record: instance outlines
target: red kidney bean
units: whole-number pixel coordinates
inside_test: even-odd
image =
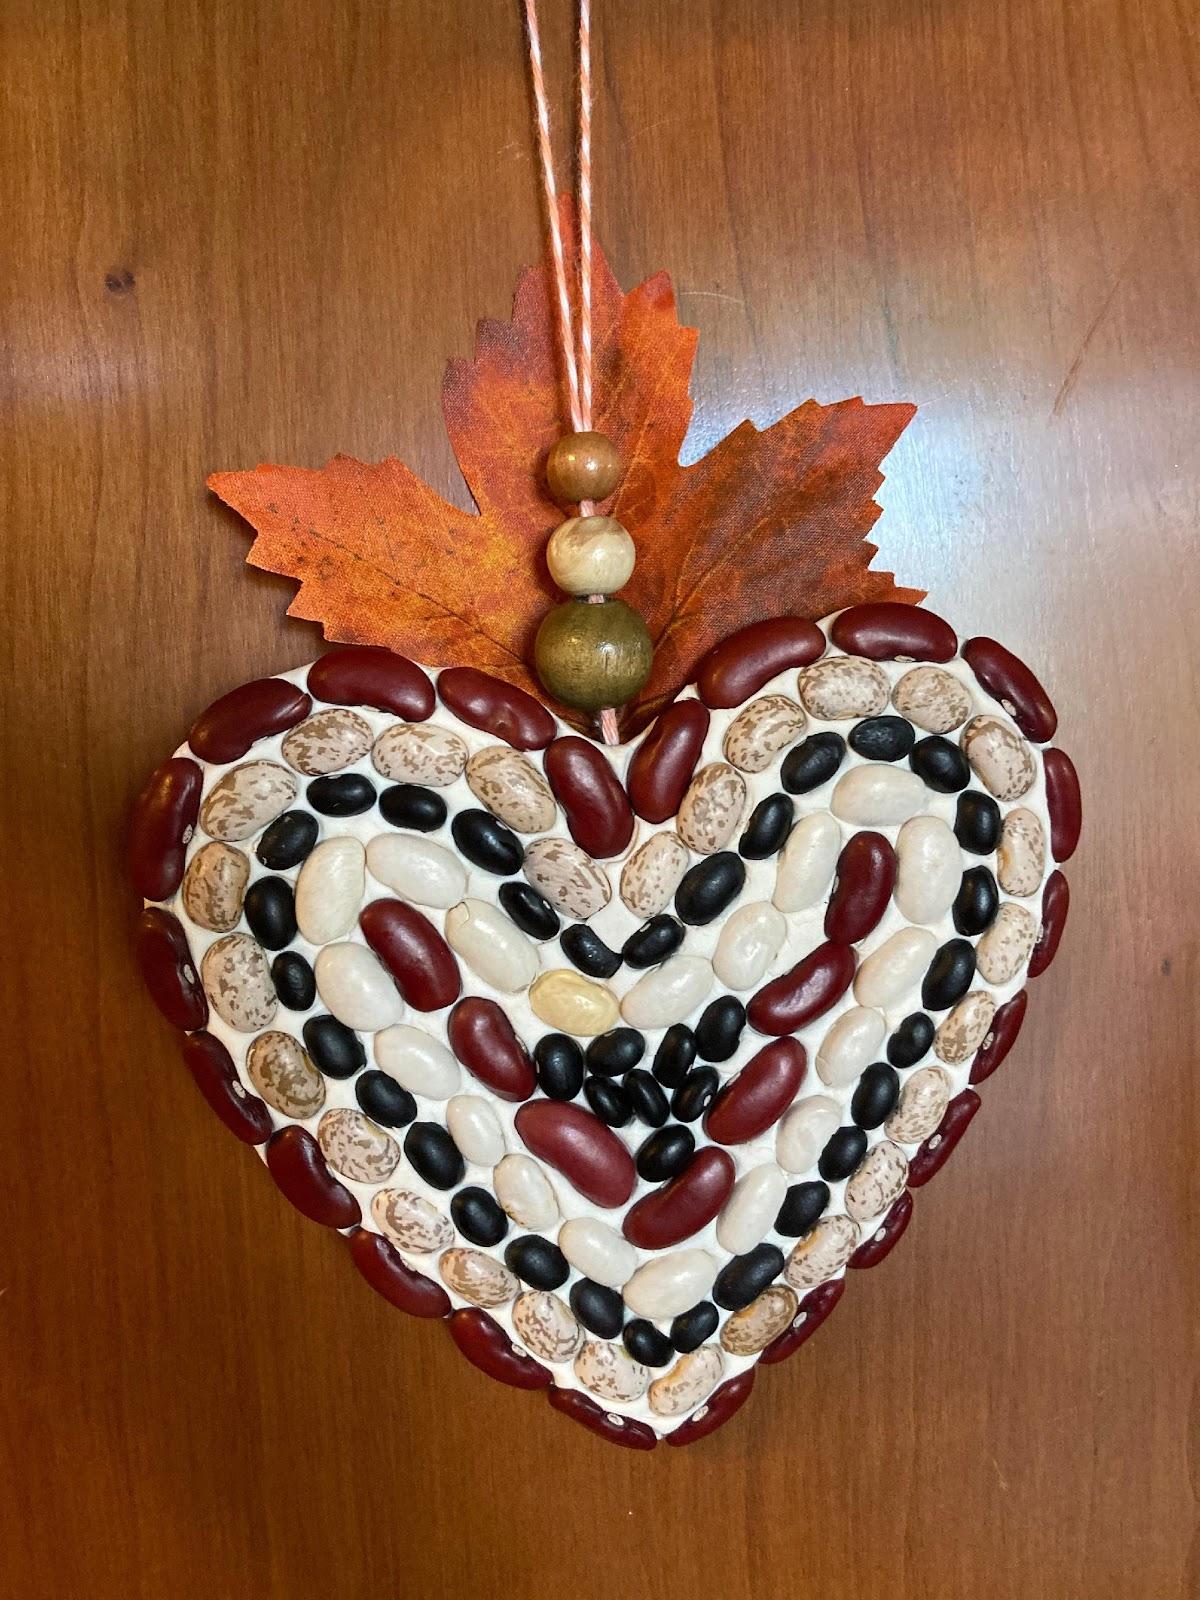
[[[794,1038],[780,1038],[763,1047],[722,1090],[707,1114],[705,1129],[711,1139],[723,1145],[739,1144],[760,1136],[775,1124],[792,1103],[805,1077],[807,1058],[804,1047]]]
[[[738,706],[781,672],[789,668],[806,666],[820,657],[826,649],[826,638],[815,623],[803,618],[783,616],[751,624],[738,630],[719,643],[702,658],[696,672],[696,687],[704,704],[714,709]]]
[[[225,1047],[215,1036],[203,1032],[187,1035],[182,1044],[183,1059],[203,1097],[228,1129],[244,1143],[261,1145],[271,1136],[273,1125],[269,1111],[262,1101],[244,1089],[237,1076],[233,1061]]]
[[[155,1004],[173,1026],[188,1031],[203,1028],[208,1016],[207,1000],[181,924],[172,914],[158,907],[144,909],[139,920],[135,937],[135,953],[144,982]]]
[[[801,1300],[797,1316],[802,1317],[797,1326],[797,1319],[763,1351],[759,1361],[769,1365],[783,1361],[795,1353],[817,1330],[830,1315],[844,1293],[845,1278],[838,1278],[821,1285],[811,1291]]]
[[[1069,890],[1067,881],[1062,871],[1055,871],[1048,879],[1044,888],[1041,908],[1042,926],[1030,956],[1027,972],[1030,978],[1036,978],[1047,969],[1055,957],[1065,925],[1069,908]]]
[[[848,1267],[861,1269],[873,1267],[883,1261],[899,1241],[909,1225],[912,1215],[914,1202],[910,1192],[905,1190],[870,1236],[859,1246],[849,1260]]]
[[[367,1283],[392,1305],[413,1316],[431,1318],[445,1317],[451,1310],[451,1301],[444,1288],[406,1265],[396,1249],[382,1235],[360,1227],[346,1237],[352,1261]]]
[[[657,1436],[652,1428],[631,1418],[611,1415],[580,1391],[551,1385],[546,1391],[550,1405],[608,1441],[628,1448],[647,1451],[654,1449],[658,1442]]]
[[[341,705],[367,705],[411,721],[423,721],[431,715],[435,704],[434,687],[427,675],[411,660],[383,647],[369,646],[348,646],[329,651],[310,667],[306,685],[310,693],[323,702]]]
[[[1022,990],[995,1012],[988,1032],[973,1061],[969,1079],[970,1084],[982,1083],[998,1069],[1015,1043],[1026,1014],[1028,1002],[1028,990]]]
[[[189,736],[191,750],[203,760],[214,763],[226,763],[240,759],[257,740],[285,731],[304,719],[312,710],[312,698],[295,685],[280,678],[265,678],[242,685],[211,704],[196,721]]]
[[[692,1237],[716,1217],[731,1192],[736,1175],[734,1163],[725,1151],[709,1146],[696,1153],[682,1172],[638,1201],[625,1216],[622,1231],[628,1240],[640,1248],[656,1250],[670,1247]]]
[[[921,1187],[939,1171],[957,1144],[982,1103],[977,1093],[969,1087],[951,1100],[937,1130],[926,1139],[917,1151],[909,1165],[907,1181],[911,1188]]]
[[[200,767],[192,760],[175,757],[167,761],[155,771],[135,801],[132,809],[128,843],[128,868],[134,888],[146,900],[160,901],[170,898],[179,888],[185,867],[185,846],[197,822],[202,782]]]
[[[447,707],[464,722],[491,734],[518,749],[529,750],[544,748],[556,734],[556,723],[551,713],[527,692],[473,668],[451,668],[442,671],[437,680],[437,689]]]
[[[585,1108],[572,1103],[539,1100],[525,1104],[515,1116],[516,1131],[531,1152],[561,1173],[584,1197],[605,1208],[624,1205],[632,1193],[637,1179],[634,1161],[627,1147],[607,1126]]]
[[[354,1226],[362,1220],[357,1199],[330,1173],[317,1140],[305,1129],[294,1124],[277,1130],[266,1146],[267,1165],[280,1191],[305,1216],[321,1225],[339,1229]]]
[[[834,886],[827,908],[824,929],[827,938],[844,945],[857,943],[873,930],[886,911],[895,885],[898,867],[896,853],[887,839],[877,832],[862,831],[853,835],[839,856]]]
[[[835,618],[830,630],[831,640],[845,652],[875,660],[914,660],[944,662],[955,656],[958,644],[954,630],[941,618],[919,606],[896,602],[874,602],[851,607]]]
[[[711,1434],[726,1423],[748,1400],[752,1391],[756,1374],[755,1367],[751,1366],[716,1389],[704,1404],[685,1422],[665,1436],[667,1444],[673,1446],[687,1446]]]
[[[1036,742],[1044,742],[1052,737],[1057,727],[1057,713],[1044,687],[1028,667],[1017,657],[993,639],[980,635],[967,641],[962,645],[962,655],[983,687],[1002,704],[1025,735]]]
[[[1071,758],[1061,749],[1054,748],[1044,751],[1043,758],[1047,804],[1050,821],[1051,852],[1056,862],[1065,862],[1073,855],[1079,840],[1082,823],[1082,803],[1078,776]]]
[[[697,699],[686,699],[667,707],[651,727],[634,753],[627,772],[626,787],[634,812],[649,822],[664,822],[676,814],[690,783],[709,724],[709,712]]]
[[[529,1390],[545,1388],[552,1383],[552,1374],[544,1366],[514,1348],[511,1337],[494,1319],[478,1308],[465,1308],[452,1312],[445,1325],[460,1352],[474,1365],[490,1377],[514,1387]]]
[[[424,1012],[435,1011],[454,1002],[461,992],[461,978],[455,957],[442,936],[425,916],[413,907],[393,899],[379,899],[368,904],[360,915],[359,922],[366,941],[387,967],[406,1001],[416,1009]]]
[[[447,1021],[447,1035],[451,1048],[465,1067],[499,1097],[509,1101],[526,1101],[537,1086],[536,1070],[528,1053],[499,1004],[487,998],[469,997],[456,1004]]]
[[[791,969],[770,982],[753,997],[746,1009],[750,1025],[759,1032],[772,1035],[792,1034],[822,1014],[844,994],[854,979],[856,965],[854,953],[848,946],[827,940]]]
[[[594,859],[620,855],[632,837],[634,820],[627,796],[607,757],[589,741],[576,736],[567,736],[552,741],[543,758],[546,776],[565,814],[569,830],[576,843]]]

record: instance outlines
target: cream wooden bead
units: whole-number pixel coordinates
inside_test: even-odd
[[[550,573],[558,587],[570,595],[613,594],[628,582],[635,564],[635,545],[625,528],[613,518],[604,516],[574,517],[560,525],[550,538],[547,549],[547,561]]]

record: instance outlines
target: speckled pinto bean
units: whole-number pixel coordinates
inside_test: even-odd
[[[1057,713],[1045,689],[1030,669],[1017,657],[993,639],[981,636],[967,640],[962,647],[962,654],[983,686],[1004,708],[1027,737],[1041,743],[1053,737],[1057,727]]]
[[[328,651],[310,668],[307,679],[308,691],[319,700],[336,705],[366,705],[411,721],[422,721],[431,716],[435,703],[433,686],[425,673],[410,660],[383,647],[349,646]]]
[[[702,658],[696,673],[697,690],[705,705],[716,710],[738,706],[780,673],[790,668],[803,668],[818,659],[826,649],[826,638],[815,623],[799,617],[778,617],[751,624],[728,636]]]
[[[936,1131],[927,1138],[915,1154],[909,1166],[908,1183],[911,1188],[921,1187],[939,1171],[954,1149],[982,1104],[980,1098],[971,1088],[964,1090],[951,1101]]]
[[[1069,892],[1067,880],[1060,871],[1055,871],[1046,882],[1041,908],[1042,926],[1029,960],[1028,975],[1032,978],[1039,976],[1049,967],[1057,952],[1069,909]]]
[[[546,1388],[552,1381],[551,1373],[539,1363],[514,1348],[511,1338],[499,1324],[482,1309],[471,1307],[455,1311],[445,1320],[448,1331],[461,1353],[474,1365],[489,1376],[513,1387],[524,1389]]]
[[[914,1203],[911,1193],[906,1190],[893,1204],[887,1214],[872,1233],[858,1248],[847,1263],[849,1268],[864,1269],[876,1266],[883,1261],[899,1241],[911,1221]]]
[[[365,907],[359,918],[360,927],[367,942],[387,967],[407,1002],[421,1012],[435,1011],[453,1003],[461,992],[461,978],[455,957],[443,938],[424,915],[413,907],[392,899],[379,899]]]
[[[131,814],[127,855],[129,875],[137,893],[147,900],[158,901],[169,899],[180,887],[184,872],[185,848],[198,819],[202,779],[200,767],[189,759],[177,757],[167,761],[154,772],[135,801]]]
[[[634,1419],[611,1414],[580,1390],[564,1388],[553,1385],[545,1391],[550,1405],[608,1441],[628,1448],[646,1451],[655,1449],[659,1438],[651,1427]]]
[[[877,660],[912,660],[944,662],[950,660],[957,651],[957,635],[947,622],[918,606],[894,602],[874,602],[852,607],[835,617],[829,633],[835,645],[850,654]]]
[[[329,1171],[317,1140],[305,1129],[297,1125],[291,1125],[276,1132],[269,1141],[266,1151],[267,1166],[280,1191],[305,1216],[321,1225],[340,1229],[354,1226],[362,1220],[358,1201]]]
[[[741,1144],[760,1136],[775,1124],[793,1102],[803,1082],[808,1064],[805,1048],[795,1038],[782,1038],[773,1041],[759,1050],[721,1091],[705,1118],[705,1131],[716,1143],[726,1145]]]
[[[791,1326],[770,1344],[759,1359],[764,1364],[771,1365],[785,1360],[795,1353],[817,1330],[833,1311],[844,1292],[845,1279],[839,1278],[818,1286],[803,1297]]]
[[[642,1249],[659,1250],[668,1248],[694,1236],[715,1218],[728,1198],[736,1175],[733,1161],[726,1152],[710,1146],[698,1152],[680,1174],[661,1187],[646,1195],[631,1208],[625,1217],[622,1232],[631,1243]]]
[[[181,1046],[185,1064],[205,1100],[228,1129],[238,1138],[247,1144],[260,1145],[270,1137],[273,1126],[269,1111],[260,1099],[245,1090],[238,1079],[232,1059],[222,1043],[212,1035],[202,1032],[188,1035]]]
[[[358,1226],[346,1238],[352,1261],[367,1283],[390,1304],[412,1316],[431,1318],[445,1317],[451,1311],[451,1302],[444,1288],[422,1274],[407,1266],[394,1246],[379,1234]]]
[[[655,823],[666,821],[676,814],[690,783],[709,724],[709,712],[699,700],[685,699],[666,708],[642,739],[631,759],[626,778],[626,787],[633,810],[643,819]]]
[[[447,668],[438,677],[437,690],[446,706],[465,723],[493,735],[520,750],[542,749],[549,744],[556,731],[555,719],[538,701],[523,691],[475,668]]]
[[[1060,749],[1051,749],[1044,752],[1043,760],[1047,806],[1050,818],[1051,848],[1055,862],[1064,862],[1072,856],[1078,844],[1082,823],[1082,806],[1079,780],[1073,763],[1068,755]]]
[[[195,755],[212,764],[222,764],[238,760],[260,739],[284,732],[308,716],[312,709],[311,697],[295,685],[279,678],[266,678],[243,685],[209,705],[194,724],[189,735],[189,744]]]
[[[542,761],[552,790],[563,809],[572,838],[590,857],[602,859],[622,854],[633,835],[634,819],[628,799],[607,757],[589,741],[573,735],[555,739],[546,750]]]
[[[479,997],[469,997],[460,1001],[450,1014],[447,1024],[447,1035],[454,1053],[467,1069],[501,1099],[512,1101],[526,1101],[536,1088],[536,1073],[533,1062],[498,1002]]]
[[[753,998],[746,1009],[750,1025],[758,1032],[771,1035],[792,1034],[828,1010],[849,988],[855,973],[854,952],[847,946],[828,941],[819,946],[795,966],[766,985]]]
[[[973,1061],[969,1079],[971,1085],[983,1082],[998,1069],[1015,1043],[1024,1019],[1028,1003],[1028,992],[1022,989],[1014,997],[999,1008],[992,1019],[991,1027]]]
[[[531,1153],[562,1174],[585,1198],[606,1209],[626,1204],[636,1184],[636,1171],[632,1155],[622,1141],[592,1113],[577,1104],[540,1100],[524,1104],[515,1119],[516,1131]]]
[[[897,877],[897,856],[889,841],[880,833],[861,831],[854,834],[839,856],[833,890],[828,904],[824,927],[827,938],[841,944],[854,944],[865,938],[876,926],[887,909]]]
[[[135,940],[135,952],[143,980],[154,1002],[167,1021],[177,1028],[191,1030],[203,1028],[208,1018],[208,1003],[181,924],[172,914],[158,907],[146,908],[139,920]]]

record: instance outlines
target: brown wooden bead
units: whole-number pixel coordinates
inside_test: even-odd
[[[622,464],[616,447],[606,435],[595,430],[566,434],[550,449],[545,468],[547,486],[556,502],[563,505],[579,504],[584,501],[602,501],[612,494],[621,476]]]
[[[587,711],[620,706],[632,698],[648,679],[652,664],[652,644],[643,618],[622,600],[608,599],[598,604],[576,599],[557,606],[544,617],[535,641],[535,663],[538,676],[549,694],[561,702]]]

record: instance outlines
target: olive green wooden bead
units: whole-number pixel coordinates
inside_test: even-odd
[[[595,431],[582,431],[565,435],[550,450],[546,464],[546,481],[552,497],[561,505],[578,504],[583,501],[598,501],[606,499],[615,489],[620,479],[622,467],[620,457],[615,445],[602,433]]]
[[[625,528],[612,517],[594,515],[569,519],[557,528],[548,542],[546,554],[549,571],[559,588],[572,595],[611,594],[628,582],[634,568],[636,553],[633,541]]]
[[[609,599],[596,603],[575,599],[554,607],[541,622],[535,642],[535,665],[539,678],[549,694],[569,706],[592,711],[620,706],[633,698],[647,680],[652,666],[652,643],[643,618],[622,600]]]

